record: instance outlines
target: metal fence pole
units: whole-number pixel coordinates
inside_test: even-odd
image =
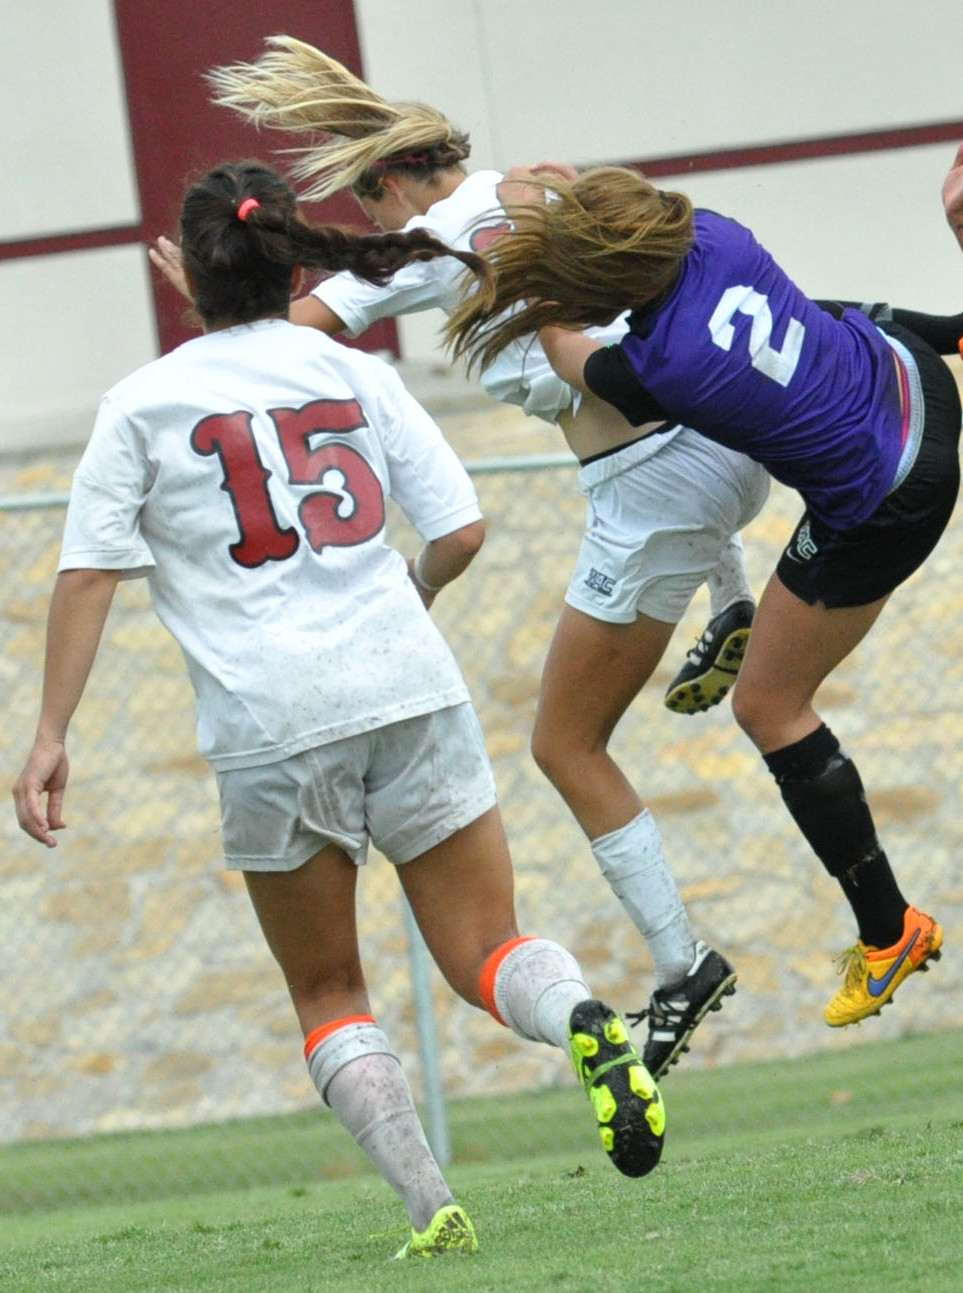
[[[423,1078],[427,1121],[426,1133],[436,1160],[443,1168],[451,1162],[452,1154],[446,1106],[444,1098],[438,1042],[430,990],[430,956],[407,900],[403,899],[409,951],[409,961]]]

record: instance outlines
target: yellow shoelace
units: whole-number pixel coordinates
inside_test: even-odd
[[[835,961],[836,973],[841,975],[846,974],[844,989],[848,989],[861,983],[866,972],[866,957],[863,948],[857,943],[837,957]]]

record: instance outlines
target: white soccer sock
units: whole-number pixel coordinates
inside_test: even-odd
[[[694,955],[694,939],[683,903],[667,863],[659,830],[649,810],[644,808],[641,813],[621,828],[591,841],[591,848],[603,875],[635,925],[646,941],[653,959],[657,986],[675,983],[689,971]]]
[[[328,1104],[377,1169],[403,1200],[415,1230],[424,1230],[437,1210],[455,1200],[429,1147],[404,1072],[383,1031],[373,1021],[359,1016],[329,1030],[322,1028],[308,1038],[305,1049],[309,1071],[323,1101]]]
[[[567,1051],[569,1043],[568,1024],[574,1005],[593,996],[585,981],[580,966],[572,954],[555,942],[539,938],[526,938],[504,945],[493,952],[482,973],[483,997],[493,1014],[519,1035],[530,1040],[545,1042]],[[490,991],[484,988],[487,981]]]
[[[710,613],[713,618],[734,603],[741,600],[754,601],[744,564],[744,550],[741,536],[737,533],[731,537],[716,566],[707,576],[706,582],[709,590],[710,600]]]

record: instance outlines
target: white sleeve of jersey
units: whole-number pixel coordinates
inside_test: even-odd
[[[385,287],[375,287],[346,272],[332,276],[315,287],[312,293],[344,321],[348,335],[354,337],[378,320],[434,308],[452,313],[472,284],[469,273],[459,261],[451,257],[441,257],[433,261],[417,262],[397,272]],[[498,197],[498,185],[504,177],[499,171],[472,172],[450,195],[433,204],[426,213],[413,216],[405,225],[403,231],[424,230],[446,245],[463,250],[481,250],[489,240],[507,227],[507,215]]]
[[[101,403],[92,434],[74,476],[67,513],[58,571],[73,569],[105,569],[122,571],[122,579],[148,575],[156,563],[140,532],[139,514],[149,488],[149,469],[137,439],[123,414],[106,397]]]
[[[387,378],[382,385],[378,410],[377,427],[384,449],[389,473],[390,493],[424,541],[431,541],[480,520],[482,515],[476,491],[470,477],[436,423],[407,390],[395,372],[387,368]]]
[[[455,286],[464,268],[460,262],[450,257],[444,257],[428,262],[417,262],[396,272],[386,286],[380,287],[365,282],[346,271],[323,281],[311,292],[344,322],[347,335],[355,337],[379,320],[438,307],[448,309],[461,297]]]

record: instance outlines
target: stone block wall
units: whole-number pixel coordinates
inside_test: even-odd
[[[317,1101],[300,1058],[300,1039],[279,972],[263,944],[239,877],[222,869],[214,781],[194,747],[192,698],[178,650],[154,618],[142,585],[123,585],[70,744],[69,829],[48,853],[19,833],[9,801],[0,828],[0,1142],[155,1127],[306,1108]],[[907,984],[893,1008],[852,1035],[826,1030],[820,1010],[835,988],[833,959],[854,937],[844,904],[787,819],[774,786],[726,707],[690,719],[664,711],[660,695],[707,616],[701,593],[680,627],[663,664],[616,733],[613,749],[656,816],[697,931],[732,957],[740,974],[738,994],[701,1029],[687,1064],[711,1065],[794,1054],[963,1024],[963,971],[951,953],[933,973]],[[578,829],[527,753],[540,669],[580,537],[583,511],[573,467],[480,474],[477,483],[490,526],[489,540],[472,569],[438,601],[436,613],[469,679],[493,759],[516,863],[520,925],[567,943],[580,958],[594,989],[622,1009],[640,1009],[652,988],[648,953],[602,881]],[[825,717],[858,761],[885,842],[907,893],[943,921],[949,949],[963,938],[960,795],[963,766],[963,526],[957,518],[928,566],[896,594],[871,637],[825,686],[818,701]],[[0,510],[0,668],[7,708],[0,735],[0,776],[10,786],[29,746],[38,702],[46,607],[59,545],[61,510]],[[451,1097],[569,1081],[564,1056],[528,1045],[457,1000],[434,974],[433,993],[446,1093]],[[360,885],[361,937],[375,1011],[402,1052],[418,1092],[420,1076],[404,923],[393,868],[374,855]],[[551,430],[506,409],[486,409],[444,418],[445,429],[464,459],[561,449]],[[745,537],[753,586],[760,592],[799,510],[795,497],[778,488]],[[0,463],[0,494],[8,497],[68,488],[73,456]],[[411,552],[414,540],[398,526],[398,545]]]

